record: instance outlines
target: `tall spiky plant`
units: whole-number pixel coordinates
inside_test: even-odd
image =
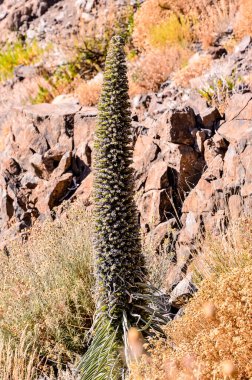
[[[95,175],[94,190],[95,216],[95,238],[96,266],[98,297],[96,320],[94,327],[94,339],[80,366],[85,380],[109,380],[118,378],[120,366],[118,359],[119,346],[123,344],[123,335],[129,326],[148,326],[148,316],[147,295],[145,285],[146,280],[143,256],[141,252],[141,242],[137,211],[134,199],[133,169],[131,168],[133,152],[131,122],[127,75],[123,39],[119,36],[114,36],[111,41],[106,61],[103,88],[99,104],[99,116],[95,142],[95,158],[94,171]]]
[[[132,296],[140,291],[137,284],[142,283],[144,279],[144,263],[141,248],[140,234],[137,211],[134,199],[132,159],[133,153],[130,106],[128,92],[127,70],[125,60],[125,54],[123,48],[123,38],[116,36],[112,38],[107,56],[103,88],[99,105],[99,124],[96,132],[95,151],[95,221],[95,246],[97,254],[97,272],[100,290],[101,302],[106,306],[107,312],[112,322],[117,325],[122,318],[123,311],[127,313],[127,318],[131,319],[133,305]]]

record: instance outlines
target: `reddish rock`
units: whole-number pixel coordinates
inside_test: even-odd
[[[205,108],[203,112],[200,113],[201,121],[204,128],[208,129],[212,129],[215,123],[216,125],[217,121],[221,119],[221,116],[217,108],[209,107],[210,108]]]
[[[74,116],[74,145],[76,156],[78,156],[86,165],[91,166],[92,164],[92,160],[91,155],[93,150],[93,146],[94,134],[97,122],[97,109],[94,107],[84,107]]]
[[[72,173],[66,173],[61,176],[57,178],[53,179],[52,183],[49,183],[49,187],[48,192],[49,193],[48,200],[48,204],[50,211],[54,207],[58,205],[63,201],[64,197],[68,194],[73,177]]]
[[[205,163],[201,155],[200,155],[191,147],[186,145],[182,145],[167,143],[164,147],[163,151],[160,155],[160,159],[166,162],[168,167],[169,167],[168,172],[170,179],[171,185],[176,187],[181,192],[187,192],[193,188],[198,181],[202,173]]]
[[[196,143],[197,151],[203,154],[204,152],[204,141],[206,140],[207,136],[205,131],[197,131],[196,134]]]
[[[252,94],[250,93],[246,93],[244,94],[234,94],[231,98],[228,105],[227,109],[225,111],[225,119],[226,121],[230,121],[237,118],[244,109],[245,109],[252,98]]]
[[[20,165],[18,163],[14,158],[9,158],[11,159],[8,159],[3,163],[2,168],[3,170],[8,172],[11,175],[19,175],[21,171]]]
[[[81,183],[72,197],[72,200],[80,199],[83,203],[85,205],[90,205],[91,203],[91,199],[93,187],[93,173],[90,173]]]
[[[169,186],[169,182],[167,174],[167,169],[168,169],[166,161],[158,160],[153,162],[150,166],[147,174],[147,178],[145,184],[145,192],[147,192],[151,190],[158,190],[162,189],[170,187]]]
[[[193,132],[196,126],[196,121],[194,111],[189,107],[182,110],[168,111],[163,114],[157,124],[156,131],[156,137],[161,139],[165,142],[170,142],[180,144],[193,145],[194,141]]]
[[[202,178],[208,181],[211,181],[216,179],[220,179],[223,173],[223,169],[224,163],[222,155],[218,155],[212,158],[212,161],[209,160],[209,156],[208,159],[208,169],[203,173]]]
[[[154,229],[150,231],[146,238],[146,243],[150,248],[155,250],[156,249],[158,250],[164,244],[170,251],[174,244],[178,233],[177,230],[177,226],[176,219],[172,218],[160,224]]]
[[[154,142],[152,137],[147,135],[140,135],[137,139],[134,149],[133,156],[133,165],[136,172],[136,184],[135,184],[137,191],[145,183],[148,173],[148,169],[150,165],[155,159],[160,149],[156,143]]]
[[[50,212],[54,207],[59,205],[65,198],[65,197],[69,192],[69,190],[73,177],[72,173],[64,173],[61,177],[53,178],[49,181],[41,180],[40,181],[33,194],[32,199],[36,207],[41,214],[46,214]]]
[[[29,161],[29,162],[34,170],[36,175],[40,178],[48,179],[49,178],[49,174],[47,169],[43,161],[43,158],[41,154],[36,153],[32,155]]]
[[[242,212],[243,204],[241,195],[233,195],[228,199],[228,203],[229,211],[231,219],[236,220],[242,215]],[[252,187],[251,185],[251,190],[252,190]]]
[[[53,173],[53,177],[59,177],[61,176],[70,168],[72,159],[72,153],[71,151],[67,151],[62,157],[57,167],[54,171]]]
[[[167,218],[171,217],[173,209],[171,201],[172,197],[170,190],[166,189],[161,190],[152,190],[147,192],[143,194],[138,203],[139,208],[141,217],[140,219],[141,225],[147,231],[162,222]]]

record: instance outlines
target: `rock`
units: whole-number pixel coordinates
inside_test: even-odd
[[[205,131],[197,131],[196,134],[196,145],[197,151],[203,154],[204,152],[204,141],[206,140],[207,136]]]
[[[225,111],[225,120],[226,122],[231,121],[238,117],[239,114],[245,109],[252,98],[252,93],[247,93],[243,94],[234,94],[231,98]],[[227,123],[222,123],[225,124]]]
[[[59,177],[61,176],[70,168],[72,159],[72,153],[71,151],[67,151],[62,157],[57,168],[54,171],[53,176],[55,177]]]
[[[226,123],[221,126],[218,131],[218,134],[225,138],[228,142],[233,144],[238,143],[241,149],[245,146],[247,141],[251,140],[252,136],[252,119],[246,119],[244,120],[241,119],[237,120],[233,120]]]
[[[11,175],[19,175],[21,171],[20,165],[18,163],[14,158],[10,158],[5,161],[2,167],[4,171],[6,171]]]
[[[22,111],[25,116],[32,121],[35,126],[41,135],[45,137],[48,144],[50,148],[54,146],[58,143],[65,147],[66,149],[71,150],[73,146],[73,137],[74,117],[76,113],[80,110],[80,106],[76,105],[62,104],[54,105],[56,104],[37,104],[39,105],[28,106],[24,107]]]
[[[76,200],[77,199],[82,201],[85,206],[87,206],[91,204],[91,199],[93,184],[93,173],[90,173],[90,174],[86,176],[74,194],[71,199],[74,200]]]
[[[97,109],[94,107],[82,107],[80,111],[75,115],[74,120],[74,141],[75,153],[86,165],[91,166],[92,162],[91,156],[93,148],[94,132],[96,127],[97,117]]]
[[[207,108],[205,108],[200,114],[201,121],[204,128],[212,130],[212,129],[214,125],[217,121],[221,120],[221,116],[217,108],[211,107]]]
[[[38,185],[33,194],[33,198],[32,199],[36,207],[41,214],[48,214],[54,207],[59,205],[65,198],[66,195],[71,192],[69,190],[73,177],[72,173],[66,173],[61,176],[57,178],[53,178],[49,181],[41,180]]]
[[[242,214],[243,205],[242,198],[240,195],[231,195],[228,201],[228,205],[231,219],[233,220],[237,220]]]
[[[146,180],[148,174],[146,169],[149,167],[150,163],[154,161],[160,149],[151,136],[139,135],[137,139],[134,149],[133,156],[133,165],[136,172],[135,179],[135,186],[138,191]]]
[[[152,227],[157,225],[162,222],[171,217],[173,210],[172,201],[171,203],[172,198],[171,189],[163,189],[161,190],[151,190],[143,194],[138,204],[140,212],[140,222],[143,229],[149,231]]]
[[[43,178],[47,179],[48,177],[48,172],[45,165],[43,161],[43,158],[41,154],[35,153],[30,159],[30,163],[31,165],[34,169],[35,173],[39,178]]]
[[[227,50],[223,47],[221,46],[217,46],[219,47],[212,47],[208,50],[213,59],[220,59],[222,57],[227,55],[228,54]]]
[[[87,12],[83,12],[81,15],[81,17],[84,21],[85,22],[87,23],[93,21],[95,17],[93,17],[95,16]]]
[[[160,155],[160,159],[164,160],[167,164],[168,169],[167,171],[169,179],[169,182],[172,187],[180,190],[180,196],[184,192],[186,193],[194,187],[197,183],[202,173],[205,163],[204,158],[191,147],[186,145],[180,144],[167,143],[164,147]]]
[[[222,155],[219,154],[213,157],[212,156],[211,162],[208,157],[208,169],[203,173],[202,178],[209,182],[213,181],[214,180],[219,179],[222,177],[223,171],[224,163]]]
[[[6,191],[2,190],[1,193],[1,199],[0,203],[1,211],[1,225],[6,228],[8,225],[9,220],[11,219],[14,213],[13,201],[7,193]]]
[[[0,12],[0,21],[4,20],[7,16],[8,15],[8,11],[4,10]]]
[[[194,144],[194,138],[192,132],[195,130],[196,124],[195,114],[191,108],[187,108],[185,109],[165,112],[160,119],[157,126],[156,131],[156,138],[162,138],[166,141],[179,144],[192,145]]]
[[[96,0],[87,0],[86,3],[85,7],[85,11],[89,13],[92,9],[94,5],[95,1]]]
[[[60,160],[61,160],[65,153],[65,149],[60,144],[56,144],[54,147],[46,151],[42,158],[43,163],[45,166],[48,172],[52,172],[59,164]]]
[[[18,65],[14,70],[14,75],[20,80],[22,80],[26,78],[30,78],[36,75],[37,73],[36,67],[32,66]]]
[[[79,106],[79,101],[74,95],[70,94],[62,94],[60,95],[59,95],[53,99],[52,104],[57,104],[55,105],[63,104],[67,104],[75,106]]]
[[[28,172],[26,172],[21,181],[22,188],[33,189],[37,186],[38,182],[38,178],[32,173]]]
[[[194,213],[190,211],[190,212],[187,213],[186,217],[185,226],[185,230],[189,236],[189,239],[192,240],[196,237],[199,230],[200,225],[198,221],[196,221]]]
[[[158,251],[163,244],[165,244],[165,248],[169,250],[170,253],[174,248],[178,232],[177,231],[177,225],[176,220],[177,219],[173,218],[169,220],[158,225],[155,229],[151,230],[147,236],[146,241],[147,246],[152,248],[153,249]]]
[[[237,55],[237,53],[241,53],[245,52],[245,51],[249,46],[251,44],[252,40],[251,36],[245,36],[235,48],[234,51]]]
[[[66,173],[59,177],[60,178],[53,179],[53,183],[48,185],[52,189],[48,191],[50,191],[49,197],[48,204],[50,211],[54,207],[60,204],[63,200],[64,196],[68,193],[73,177],[72,173]]]
[[[37,16],[40,17],[48,10],[49,6],[48,2],[46,1],[41,1],[38,6],[38,7],[36,11]]]
[[[175,307],[180,308],[185,305],[196,291],[196,287],[193,284],[189,278],[185,277],[182,281],[179,282],[173,290],[170,295],[170,304]]]
[[[161,160],[156,161],[151,164],[148,170],[147,178],[145,184],[145,192],[147,192],[151,190],[158,190],[166,188],[168,188],[170,184],[169,183],[167,174],[168,166],[167,168],[167,163]]]

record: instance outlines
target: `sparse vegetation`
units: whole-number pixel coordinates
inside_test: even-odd
[[[94,148],[91,141],[76,147],[77,133],[72,140],[72,122],[83,115],[64,116],[65,127],[71,129],[71,149],[78,157],[66,170],[72,172],[76,189],[81,181],[82,154],[86,156],[95,173],[93,221],[81,204],[65,204],[61,210],[53,210],[54,221],[48,220],[27,231],[27,241],[13,240],[1,249],[0,296],[0,380],[117,380],[121,379],[140,380],[252,380],[251,352],[252,308],[252,236],[251,219],[228,220],[227,211],[215,204],[213,214],[222,211],[218,217],[226,216],[224,228],[217,237],[206,231],[205,218],[197,220],[184,209],[182,219],[189,229],[182,233],[180,258],[170,239],[173,232],[169,226],[160,238],[163,247],[152,246],[150,224],[146,222],[147,246],[142,246],[138,212],[134,201],[132,159],[133,143],[129,96],[158,91],[160,85],[167,80],[158,94],[152,94],[134,99],[136,128],[134,132],[153,144],[153,161],[147,161],[151,172],[153,162],[159,159],[164,166],[162,178],[154,178],[147,191],[149,173],[141,173],[140,192],[160,192],[160,199],[154,202],[161,215],[158,223],[165,223],[161,195],[162,190],[174,192],[181,183],[181,171],[186,177],[188,161],[192,166],[198,160],[207,165],[217,157],[224,166],[201,178],[207,183],[202,196],[213,191],[208,184],[219,187],[230,159],[225,151],[233,146],[220,133],[215,143],[213,136],[219,116],[198,114],[198,110],[173,114],[173,109],[181,99],[183,104],[191,93],[175,86],[192,87],[191,79],[201,76],[207,69],[207,80],[202,88],[196,83],[195,87],[209,106],[218,108],[224,119],[226,106],[231,96],[252,87],[252,78],[247,69],[251,64],[243,68],[243,50],[237,53],[237,66],[227,75],[214,64],[225,46],[230,53],[241,37],[252,32],[252,0],[145,0],[141,5],[124,7],[118,14],[114,0],[108,0],[106,9],[98,15],[91,13],[88,22],[80,21],[83,25],[69,62],[46,69],[41,65],[31,81],[25,79],[23,87],[24,97],[20,96],[21,81],[15,84],[14,103],[37,103],[50,102],[58,95],[69,92],[78,97],[81,105],[95,106],[100,96],[98,123]],[[40,62],[45,52],[37,41],[29,42],[19,40],[5,46],[0,54],[0,82],[11,78],[15,67],[21,64],[32,65]],[[160,293],[168,293],[176,287],[186,272],[199,291],[164,329],[160,325],[170,317],[167,303],[164,310],[158,310]],[[4,165],[8,166],[5,151],[7,145],[19,146],[11,124],[17,115],[2,112],[0,150]],[[15,189],[22,186],[24,168],[21,164],[21,174],[13,174],[4,169],[7,178],[3,194],[18,202],[10,178],[15,177]],[[39,116],[33,115],[39,126],[29,125],[35,141],[43,135]],[[180,137],[175,136],[176,123],[181,126],[179,116],[186,123]],[[165,140],[162,133],[169,122],[174,130]],[[167,156],[179,145],[180,151],[174,154],[174,162],[166,162]],[[194,228],[205,229],[200,238],[194,238]],[[63,129],[56,146],[61,149],[61,139],[68,137]],[[41,155],[48,147],[54,155],[53,148],[46,139]],[[249,174],[242,161],[239,171]],[[237,168],[234,161],[228,170],[234,173]],[[193,243],[192,253],[187,245],[187,237]],[[233,182],[231,193],[241,186]],[[225,195],[219,191],[218,195],[224,203]],[[2,85],[3,95],[10,87]],[[189,158],[187,163],[183,155],[187,150]],[[170,98],[174,100],[168,116]],[[29,148],[32,154],[41,148]],[[45,174],[38,183],[48,180]],[[234,123],[242,121],[235,116]],[[129,67],[127,78],[126,59]],[[177,229],[173,236],[180,236]],[[177,311],[177,304],[170,309]],[[165,303],[170,295],[165,294]],[[154,335],[157,329],[161,336]],[[161,146],[167,140],[169,145]]]
[[[85,81],[83,80],[78,86],[75,91],[75,92],[78,97],[81,104],[87,106],[93,106],[97,104],[98,102],[101,91],[102,85],[102,75],[95,77],[89,81]]]
[[[150,356],[143,355],[140,363],[134,365],[131,379],[147,380],[218,379],[250,379],[252,375],[252,365],[249,359],[252,347],[251,330],[252,290],[251,286],[252,274],[251,234],[250,219],[239,221],[232,225],[226,234],[216,239],[209,238],[203,243],[200,258],[196,258],[197,268],[203,279],[199,291],[186,308],[184,316],[168,324],[166,331],[168,339],[154,342],[150,345]]]
[[[227,106],[228,101],[233,94],[241,92],[241,94],[246,86],[242,77],[236,74],[235,68],[232,75],[227,77],[221,76],[216,75],[210,79],[205,87],[199,90],[200,95],[207,101],[209,105],[217,107],[222,114]]]
[[[92,273],[92,247],[90,237],[90,224],[88,215],[77,205],[67,210],[65,216],[54,222],[47,221],[42,226],[34,227],[28,241],[22,246],[18,240],[9,245],[2,254],[0,310],[1,310],[0,331],[3,340],[2,357],[13,356],[13,359],[9,359],[4,363],[0,361],[0,374],[15,370],[5,366],[8,360],[14,363],[10,367],[15,366],[16,353],[23,350],[27,353],[23,359],[23,363],[31,363],[33,372],[46,372],[48,367],[58,367],[66,365],[84,352],[86,348],[86,333],[91,325],[94,306],[92,295],[93,278]],[[17,380],[25,378],[20,376]],[[25,354],[20,353],[21,358]],[[4,252],[8,252],[7,257]]]
[[[12,44],[10,43],[5,46],[0,53],[0,81],[6,80],[13,76],[15,67],[22,64],[27,65],[34,64],[40,60],[44,53],[44,49],[41,48],[36,40],[30,43],[25,42],[18,40]]]

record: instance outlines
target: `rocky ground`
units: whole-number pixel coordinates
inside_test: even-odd
[[[237,75],[248,75],[252,64],[252,45],[250,37],[246,37],[229,55],[226,51],[216,55],[211,69],[202,76],[194,79],[191,88],[181,89],[170,79],[162,85],[159,92],[133,97],[132,102],[132,120],[134,132],[134,162],[138,208],[141,226],[147,240],[157,248],[165,242],[167,250],[174,252],[168,274],[167,290],[175,307],[181,302],[181,296],[190,294],[193,290],[189,265],[199,234],[207,230],[219,234],[225,227],[228,220],[250,212],[252,205],[252,168],[251,164],[252,150],[251,144],[252,132],[252,94],[245,85],[235,88],[223,115],[214,106],[210,106],[193,88],[200,82],[207,83],[218,69],[225,76],[231,75],[235,66]],[[53,219],[61,213],[53,210],[65,200],[81,199],[86,207],[91,207],[93,138],[97,114],[96,107],[81,107],[74,97],[59,97],[51,104],[22,106],[11,103],[1,119],[2,136],[0,159],[0,232],[3,245],[20,234],[25,239],[29,229],[36,220],[42,220],[50,214]],[[64,30],[64,39],[73,34],[81,18],[92,18],[95,1],[27,1],[25,8],[22,0],[18,2],[6,1],[2,2],[0,16],[0,28],[12,30],[19,28],[29,35],[41,38],[46,35],[48,39],[56,38],[60,29]]]

